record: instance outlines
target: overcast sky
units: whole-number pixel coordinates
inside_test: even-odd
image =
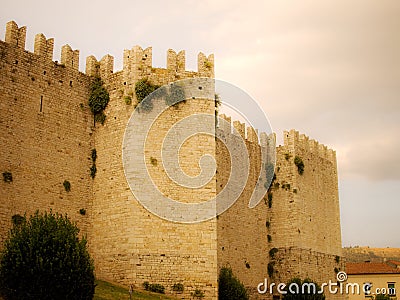
[[[343,246],[365,245],[379,247],[400,247],[400,139],[400,1],[395,0],[269,1],[93,1],[27,1],[1,0],[0,34],[3,41],[6,21],[14,20],[21,26],[28,26],[26,49],[33,50],[34,35],[39,32],[55,39],[54,60],[60,60],[60,47],[67,43],[74,49],[79,49],[82,72],[86,57],[93,54],[99,59],[106,54],[114,55],[116,61],[114,70],[121,70],[123,49],[129,49],[136,44],[144,47],[153,46],[153,66],[166,67],[166,49],[186,50],[187,68],[196,70],[197,66],[196,58],[199,51],[215,54],[216,78],[228,81],[245,90],[261,104],[278,136],[282,137],[282,131],[293,128],[337,150]]]

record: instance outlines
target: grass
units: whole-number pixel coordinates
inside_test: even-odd
[[[96,281],[97,287],[96,285],[94,300],[112,300],[116,299],[121,300],[129,300],[129,293],[128,289],[120,286],[114,285],[108,282],[98,280]],[[140,291],[134,290],[132,295],[132,299],[143,300],[172,300],[177,298],[170,297],[163,295],[144,291]]]

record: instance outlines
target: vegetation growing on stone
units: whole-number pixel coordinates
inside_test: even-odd
[[[298,169],[298,173],[301,175],[303,175],[304,171],[304,163],[301,157],[297,156],[295,156],[294,160],[294,164],[296,165]]]
[[[204,297],[204,292],[199,289],[196,289],[192,294],[193,297],[199,299],[205,298]]]
[[[176,292],[181,293],[184,291],[184,285],[181,283],[176,283],[172,286],[172,290]]]
[[[158,86],[150,83],[147,78],[146,78],[139,80],[135,85],[135,91],[136,97],[139,103],[150,94],[154,91],[160,87]]]
[[[274,259],[275,255],[278,251],[278,249],[276,248],[272,248],[271,250],[270,248],[269,255],[271,259]]]
[[[95,77],[90,86],[90,94],[88,103],[92,113],[93,113],[95,121],[104,124],[106,117],[104,111],[108,104],[109,100],[109,94],[105,88],[102,81],[99,77]]]
[[[64,188],[66,192],[70,192],[71,190],[71,183],[67,180],[66,179],[63,183]]]
[[[92,149],[91,154],[92,166],[90,168],[90,175],[92,179],[94,179],[96,175],[97,171],[96,163],[97,157],[97,153],[96,149]]]
[[[149,291],[157,293],[164,294],[165,292],[165,287],[163,285],[155,283],[156,284],[147,282],[149,281],[144,281],[146,282],[143,282],[143,288],[147,291]]]
[[[4,172],[2,173],[3,177],[3,181],[7,183],[9,183],[13,181],[12,173],[10,172]]]

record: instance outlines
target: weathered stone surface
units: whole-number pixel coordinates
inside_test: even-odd
[[[172,293],[172,284],[181,283],[186,287],[182,299],[189,299],[196,288],[204,291],[206,299],[217,299],[217,280],[219,268],[228,265],[252,293],[252,299],[260,298],[255,289],[267,276],[268,263],[275,262],[273,281],[286,281],[294,276],[309,277],[321,283],[335,278],[334,268],[344,268],[343,259],[336,263],[336,256],[341,256],[341,241],[336,162],[335,152],[295,131],[284,132],[284,145],[277,147],[276,181],[280,185],[272,188],[272,207],[268,207],[268,197],[252,210],[246,207],[257,179],[261,156],[256,130],[246,129],[242,123],[234,122],[238,135],[231,134],[230,139],[244,139],[250,158],[250,172],[246,186],[240,198],[232,207],[217,218],[196,224],[182,224],[166,221],[148,212],[134,197],[126,181],[122,164],[122,145],[125,128],[137,102],[134,91],[136,81],[146,78],[154,84],[163,85],[180,79],[214,76],[214,57],[200,53],[198,59],[198,72],[185,70],[185,53],[168,50],[166,69],[152,68],[152,48],[143,49],[138,46],[124,52],[123,70],[114,73],[113,57],[107,54],[98,62],[94,56],[87,57],[86,74],[79,72],[79,52],[66,45],[62,49],[61,64],[52,61],[54,41],[41,34],[36,36],[34,54],[25,50],[26,27],[19,28],[14,22],[8,22],[5,41],[0,41],[0,172],[12,172],[13,180],[10,184],[0,179],[0,244],[2,244],[11,226],[11,217],[16,214],[31,214],[38,209],[66,213],[79,225],[82,234],[88,235],[90,251],[95,261],[97,277],[130,285],[141,286],[144,281],[163,284],[167,293]],[[218,171],[210,182],[196,190],[186,189],[173,182],[163,170],[160,145],[165,134],[174,123],[193,113],[214,114],[213,102],[197,99],[168,109],[157,121],[150,132],[144,155],[150,175],[163,194],[183,202],[201,202],[212,198],[222,190],[227,181],[231,164],[238,158],[232,157],[221,143],[209,135],[196,135],[183,144],[180,153],[180,163],[183,171],[192,177],[199,173],[198,159],[206,153],[216,157]],[[101,76],[110,95],[110,101],[105,112],[107,118],[104,126],[95,124],[87,103],[90,91],[90,81],[93,76]],[[97,174],[94,180],[90,177],[91,149],[97,149]],[[304,175],[299,174],[293,160],[295,156],[301,157],[305,166]],[[71,191],[67,193],[62,185],[65,179],[71,183]],[[269,137],[261,133],[260,139],[263,146],[267,146]],[[271,248],[279,249],[274,259],[268,257]],[[132,97],[132,105],[126,105],[124,96]],[[80,209],[86,209],[86,215],[79,214]],[[329,294],[327,299],[337,299]]]

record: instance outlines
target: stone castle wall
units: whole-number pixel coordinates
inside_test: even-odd
[[[336,162],[335,153],[324,146],[293,130],[285,133],[284,145],[278,147],[275,171],[276,177],[264,201],[252,209],[247,206],[260,169],[260,147],[258,139],[254,139],[253,134],[245,136],[244,124],[234,122],[233,126],[243,135],[239,139],[245,139],[251,163],[247,185],[238,201],[228,210],[218,217],[218,268],[229,266],[251,293],[253,299],[272,299],[272,295],[258,295],[256,288],[259,283],[264,282],[264,278],[268,278],[269,282],[284,283],[295,277],[310,278],[320,283],[336,280],[336,272],[344,269],[344,261],[342,257]],[[217,143],[218,170],[217,181],[217,191],[224,189],[230,171],[231,163],[227,150],[221,143]],[[300,175],[294,161],[295,156],[300,156],[304,164],[304,173]],[[274,248],[278,249],[277,254],[271,258],[269,251]],[[335,299],[340,296],[326,294],[327,299]],[[268,264],[272,266],[273,272],[269,275]],[[247,128],[247,133],[253,133],[252,128]],[[269,140],[275,140],[272,135]]]
[[[248,208],[248,200],[255,184],[260,166],[260,148],[256,131],[248,127],[246,136],[243,123],[233,122],[241,137],[232,135],[230,139],[245,139],[250,158],[251,169],[245,189],[238,201],[227,211],[218,217],[208,221],[194,224],[182,224],[166,221],[148,212],[133,196],[126,181],[122,164],[122,145],[125,128],[137,102],[134,90],[136,81],[145,78],[153,84],[163,85],[180,79],[214,76],[214,58],[200,53],[198,57],[198,72],[186,71],[185,66],[185,53],[168,50],[166,69],[152,67],[152,48],[143,49],[137,46],[124,51],[123,70],[114,72],[114,58],[108,54],[98,61],[93,55],[86,59],[86,74],[79,72],[79,52],[66,45],[62,47],[60,64],[52,61],[54,41],[39,33],[35,39],[34,54],[24,50],[26,29],[10,21],[7,25],[5,42],[0,42],[0,172],[12,172],[13,183],[0,182],[0,245],[11,226],[11,217],[16,214],[31,214],[36,210],[51,210],[68,214],[88,237],[90,250],[95,262],[97,277],[139,287],[145,282],[164,284],[167,293],[172,293],[172,284],[183,283],[186,291],[178,296],[187,300],[195,289],[203,290],[207,299],[216,299],[218,270],[229,265],[257,299],[255,288],[267,275],[268,263],[275,263],[274,280],[288,280],[293,275],[303,275],[319,281],[333,278],[335,267],[344,268],[331,257],[341,256],[341,245],[336,160],[334,152],[294,131],[285,133],[284,145],[277,148],[276,181],[271,189],[273,206],[269,207],[268,197],[252,210]],[[147,167],[155,183],[164,194],[182,202],[201,202],[212,198],[222,190],[227,181],[231,162],[226,148],[212,137],[203,135],[190,138],[181,149],[181,168],[191,176],[196,176],[200,170],[197,161],[205,154],[212,154],[217,160],[217,173],[213,180],[199,190],[184,189],[170,180],[163,169],[160,145],[165,134],[172,124],[193,113],[214,114],[214,103],[200,99],[170,108],[159,118],[150,132],[144,153]],[[92,76],[101,76],[110,95],[110,102],[105,111],[107,118],[104,126],[95,123],[87,103]],[[97,150],[97,173],[95,179],[90,178],[91,156],[92,148]],[[305,164],[304,174],[300,175],[292,160],[299,155]],[[268,251],[273,248],[279,248],[276,260],[271,260]],[[62,185],[65,179],[71,183],[71,191],[67,193]],[[132,97],[132,106],[125,103],[125,97]],[[85,216],[79,213],[80,208],[86,210]],[[143,189],[151,189],[144,184]]]
[[[185,287],[185,293],[180,295],[188,297],[196,289],[202,290],[208,299],[215,299],[217,291],[216,254],[216,224],[215,220],[194,224],[183,224],[166,221],[145,210],[132,194],[125,178],[122,162],[122,144],[126,126],[135,106],[125,104],[124,96],[132,96],[133,104],[138,103],[134,92],[135,82],[146,77],[151,83],[161,85],[181,79],[203,76],[213,76],[213,69],[203,68],[205,55],[199,54],[199,72],[185,71],[184,53],[180,52],[177,58],[173,50],[168,51],[167,69],[156,69],[151,66],[151,48],[143,50],[139,47],[124,51],[124,70],[113,74],[111,65],[103,68],[100,61],[100,74],[110,94],[110,102],[106,110],[107,120],[105,124],[96,128],[95,142],[98,155],[97,166],[98,172],[94,182],[94,194],[95,202],[93,206],[92,227],[90,238],[92,251],[96,264],[96,273],[103,278],[128,285],[132,283],[138,287],[145,281],[162,284],[166,287],[166,292],[171,293],[173,284],[182,283]],[[158,118],[147,138],[146,150],[144,154],[148,169],[154,182],[165,195],[180,201],[205,201],[215,196],[215,183],[211,182],[200,190],[183,189],[167,178],[161,156],[162,140],[173,124],[185,117],[194,113],[214,113],[214,103],[209,101],[195,100],[170,108]],[[186,154],[181,160],[181,167],[188,173],[195,173],[198,168],[197,162],[203,154],[215,155],[215,138],[204,136],[189,140],[181,152]],[[144,184],[142,188],[151,192],[151,187]],[[104,73],[103,69],[112,70]],[[108,62],[113,60],[107,56]],[[151,160],[158,162],[152,164]]]
[[[35,37],[35,52],[31,53],[25,50],[25,27],[20,28],[13,22],[9,22],[7,25],[6,42],[0,41],[0,173],[7,172],[12,173],[13,181],[9,183],[4,182],[2,176],[0,182],[0,243],[2,244],[11,226],[11,216],[18,214],[31,216],[37,209],[67,213],[78,225],[84,235],[88,233],[91,207],[93,194],[89,169],[90,165],[89,156],[94,145],[93,132],[93,119],[87,106],[89,78],[74,68],[69,68],[52,61],[53,41],[45,39],[42,34]],[[63,184],[66,179],[71,185],[71,191],[66,193]],[[83,208],[89,213],[83,216],[78,212]],[[65,60],[66,51],[62,53],[62,60]]]

